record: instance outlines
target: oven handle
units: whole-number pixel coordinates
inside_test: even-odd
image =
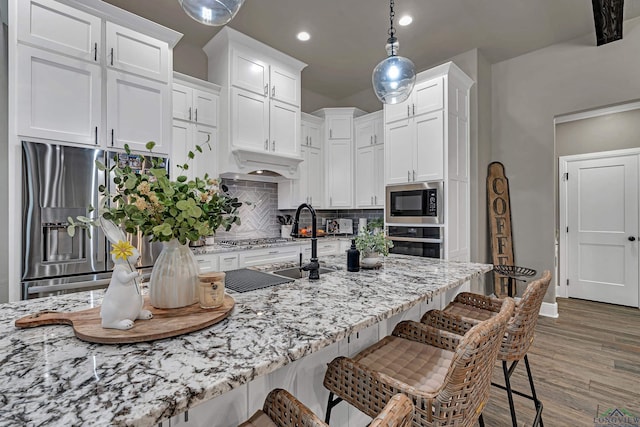
[[[60,284],[47,285],[43,285],[33,286],[28,288],[28,294],[32,294],[42,292],[51,292],[63,290],[76,289],[79,291],[86,287],[101,286],[105,285],[105,289],[109,284],[111,279],[100,279],[96,280],[92,280],[79,282],[72,282]]]
[[[392,236],[388,236],[388,240],[389,239],[393,241],[414,242],[421,243],[433,243],[442,244],[444,239],[417,238],[405,237]]]

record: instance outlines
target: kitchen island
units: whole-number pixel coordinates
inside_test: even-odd
[[[31,329],[16,329],[13,323],[16,319],[42,310],[75,311],[99,305],[104,291],[94,291],[0,305],[0,403],[0,426],[29,425],[130,425],[151,426],[182,413],[207,406],[211,400],[245,387],[313,357],[315,353],[344,342],[350,336],[443,296],[464,283],[491,270],[491,265],[453,262],[424,258],[390,255],[380,269],[351,273],[344,270],[345,255],[324,258],[325,265],[340,267],[338,271],[322,275],[320,280],[313,282],[303,279],[290,283],[247,293],[230,293],[237,303],[229,318],[208,328],[178,337],[140,344],[106,345],[87,343],[76,338],[70,326],[48,326]],[[207,425],[233,425],[228,416],[218,412],[218,419],[209,420]],[[245,400],[238,416],[242,417],[256,408]],[[321,380],[306,377],[307,385],[322,388]],[[264,398],[267,390],[254,394],[256,402]],[[387,334],[387,328],[379,328],[381,335]]]

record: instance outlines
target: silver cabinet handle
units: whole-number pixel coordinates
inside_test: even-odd
[[[370,136],[370,145],[373,145],[373,136]]]
[[[264,91],[264,95],[268,95],[268,84],[265,84]]]
[[[374,202],[373,204],[373,199],[374,199],[372,195],[371,199],[371,203],[373,206]]]
[[[267,150],[269,149],[268,147],[268,139],[266,139],[265,142],[265,150],[269,151]]]
[[[279,251],[271,251],[270,250],[269,255],[275,255],[279,253]]]
[[[188,112],[188,120],[191,121],[192,119],[192,107],[189,107]]]
[[[114,146],[114,129],[111,129],[111,146]]]
[[[378,204],[377,203],[377,196],[374,196],[374,205]]]
[[[411,173],[408,169],[408,177],[407,179],[409,183],[411,180]]]
[[[408,104],[407,107],[407,117],[410,117],[410,108]]]
[[[330,197],[330,206],[332,206],[332,197]]]
[[[374,135],[374,144],[377,144],[377,135],[378,134]]]
[[[112,47],[110,50],[110,65],[113,66],[114,58],[114,50]]]
[[[413,111],[413,115],[415,115],[415,104],[412,104]]]
[[[310,196],[309,199],[309,204],[312,204],[313,203],[312,198],[312,196]]]
[[[94,43],[94,61],[98,62],[97,61],[97,43],[98,42]]]
[[[276,95],[275,96],[276,92],[276,88],[274,85],[272,88],[272,97],[275,97]]]
[[[276,143],[275,139],[272,143],[272,151],[275,151],[276,149]]]
[[[415,170],[413,170],[413,181],[415,181]]]
[[[97,146],[98,142],[98,128],[96,125],[95,130],[95,143]]]
[[[195,122],[199,121],[198,120],[198,110],[199,109],[195,108]]]
[[[330,138],[332,138],[332,129],[330,129]]]

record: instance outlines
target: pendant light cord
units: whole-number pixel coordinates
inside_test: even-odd
[[[388,41],[391,45],[391,56],[395,55],[394,49],[395,35],[395,29],[393,24],[394,16],[395,18],[394,5],[394,0],[390,0],[390,12],[389,16],[390,20],[390,27],[388,31],[389,37]]]

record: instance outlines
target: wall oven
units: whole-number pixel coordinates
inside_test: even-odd
[[[388,225],[387,231],[388,238],[393,241],[394,247],[390,249],[391,253],[423,257],[438,258],[443,258],[443,228],[440,226],[398,226]]]
[[[418,224],[442,224],[442,206],[443,182],[439,181],[428,182],[399,185],[390,185],[386,187],[386,195],[385,214],[387,223]]]

